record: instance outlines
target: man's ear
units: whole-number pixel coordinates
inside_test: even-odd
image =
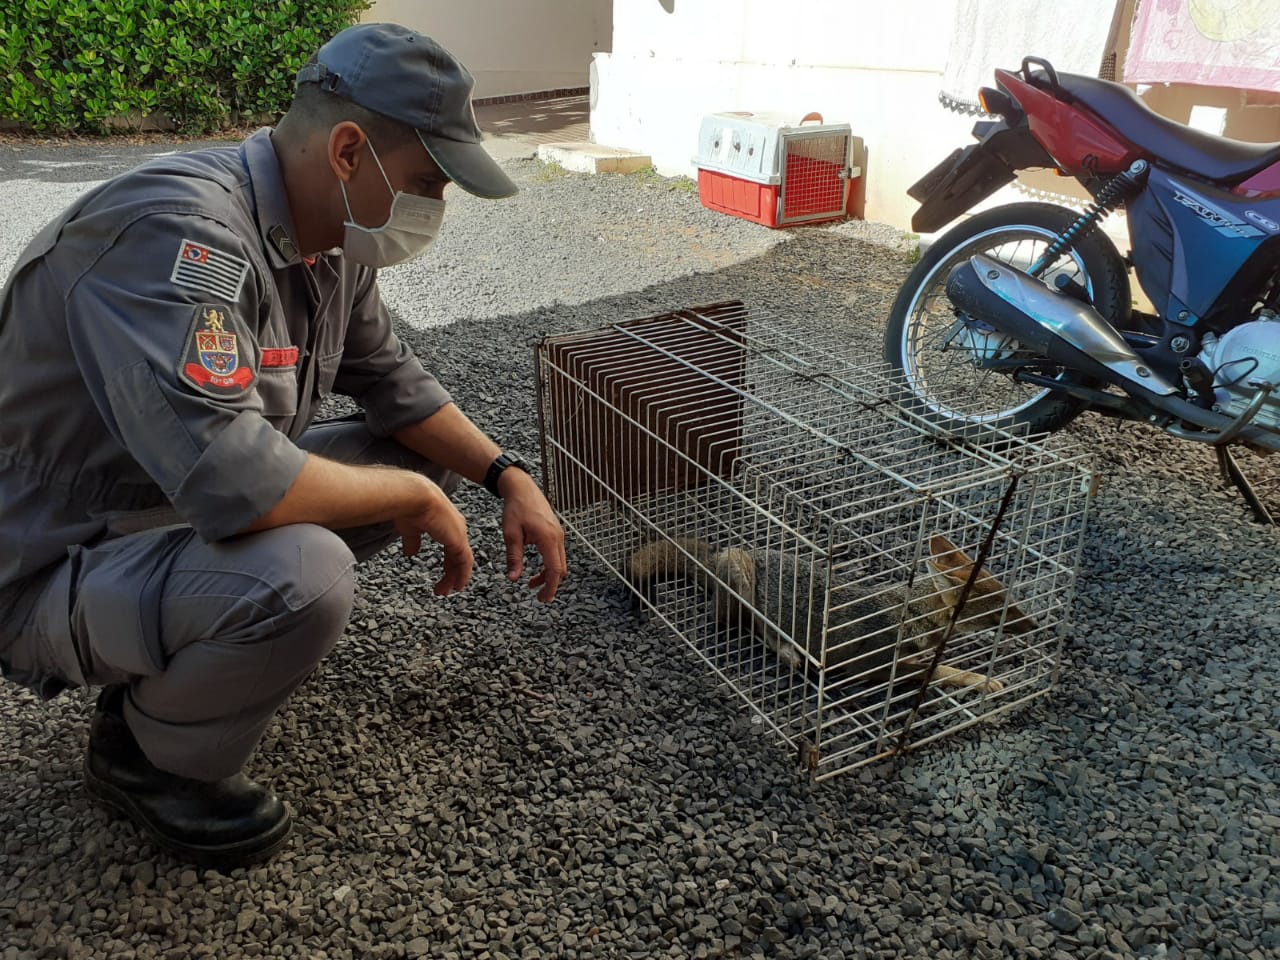
[[[341,121],[332,128],[329,135],[327,150],[329,164],[335,175],[343,182],[350,182],[360,163],[360,155],[367,138],[363,130],[354,121]]]

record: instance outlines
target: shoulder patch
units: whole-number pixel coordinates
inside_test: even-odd
[[[184,239],[180,243],[170,279],[176,284],[212,293],[224,298],[233,305],[237,300],[250,268],[249,262],[244,259],[216,249]]]
[[[255,381],[256,375],[252,365],[252,346],[237,327],[234,317],[210,304],[201,304],[196,307],[183,354],[179,359],[177,373],[180,380],[206,396],[222,399],[238,397],[246,393]]]

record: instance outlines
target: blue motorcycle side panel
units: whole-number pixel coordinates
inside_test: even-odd
[[[1249,199],[1153,168],[1144,191],[1129,203],[1128,212],[1134,264],[1141,285],[1157,309],[1170,321],[1191,325],[1212,312],[1232,280],[1255,255],[1274,259],[1273,267],[1280,267],[1280,199]],[[1178,316],[1184,308],[1190,315]]]

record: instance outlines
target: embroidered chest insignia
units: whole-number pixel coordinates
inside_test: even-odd
[[[245,392],[254,382],[255,376],[249,356],[242,363],[241,348],[233,326],[225,314],[209,304],[197,307],[180,366],[179,373],[182,379],[206,395],[221,397],[237,396]]]

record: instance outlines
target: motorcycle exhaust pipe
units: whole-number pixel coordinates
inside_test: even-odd
[[[1057,292],[1018,269],[983,255],[976,255],[952,270],[945,290],[954,304],[970,316],[986,321],[1037,352],[1067,366],[1081,368],[1093,376],[1108,380],[1120,378],[1150,392],[1166,395],[1177,393],[1176,387],[1149,369],[1124,339],[1091,305]]]
[[[1065,367],[1081,371],[1090,377],[1117,384],[1136,400],[1150,408],[1214,433],[1229,433],[1230,438],[1280,452],[1280,436],[1256,426],[1241,426],[1232,418],[1198,406],[1179,397],[1177,387],[1149,368],[1112,325],[1088,304],[1056,292],[1020,270],[983,255],[975,255],[952,270],[945,289],[953,304],[971,317],[987,322],[1028,348]]]

